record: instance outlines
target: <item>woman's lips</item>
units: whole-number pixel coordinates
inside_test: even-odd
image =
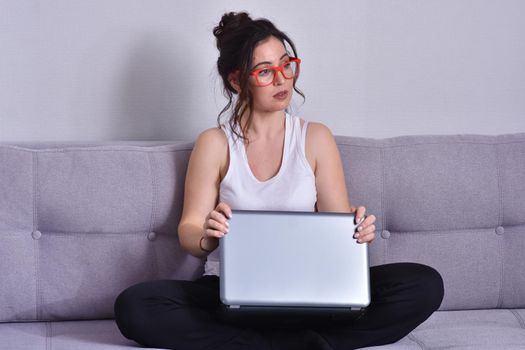
[[[286,91],[282,91],[274,95],[273,97],[279,100],[284,100],[286,99],[288,95],[288,91],[284,90]]]

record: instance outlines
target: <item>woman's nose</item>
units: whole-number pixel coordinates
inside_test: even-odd
[[[275,74],[277,75],[274,77],[274,84],[279,85],[281,85],[285,80],[284,73],[279,71],[278,70]]]

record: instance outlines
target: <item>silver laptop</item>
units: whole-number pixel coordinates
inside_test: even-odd
[[[327,308],[334,309],[361,310],[370,304],[369,264],[367,243],[359,243],[353,238],[356,228],[354,214],[346,213],[242,210],[232,210],[233,215],[229,222],[229,231],[220,241],[221,264],[220,269],[220,299],[227,308],[258,307]]]

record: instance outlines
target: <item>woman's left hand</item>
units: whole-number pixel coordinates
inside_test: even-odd
[[[358,243],[372,242],[375,238],[375,230],[376,228],[374,224],[377,218],[373,215],[368,215],[370,216],[365,215],[366,209],[364,206],[360,206],[356,208],[351,206],[351,213],[355,213],[356,223],[358,223],[363,218],[365,219],[361,223],[356,230],[354,234],[354,238],[357,238]]]

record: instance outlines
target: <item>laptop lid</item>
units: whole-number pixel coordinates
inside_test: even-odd
[[[354,221],[354,214],[344,213],[242,210],[232,210],[229,231],[220,241],[220,293],[221,301],[227,306],[238,308],[244,306],[301,307],[348,308],[356,311],[368,306],[370,302],[368,243],[358,243],[353,235],[357,226]]]

